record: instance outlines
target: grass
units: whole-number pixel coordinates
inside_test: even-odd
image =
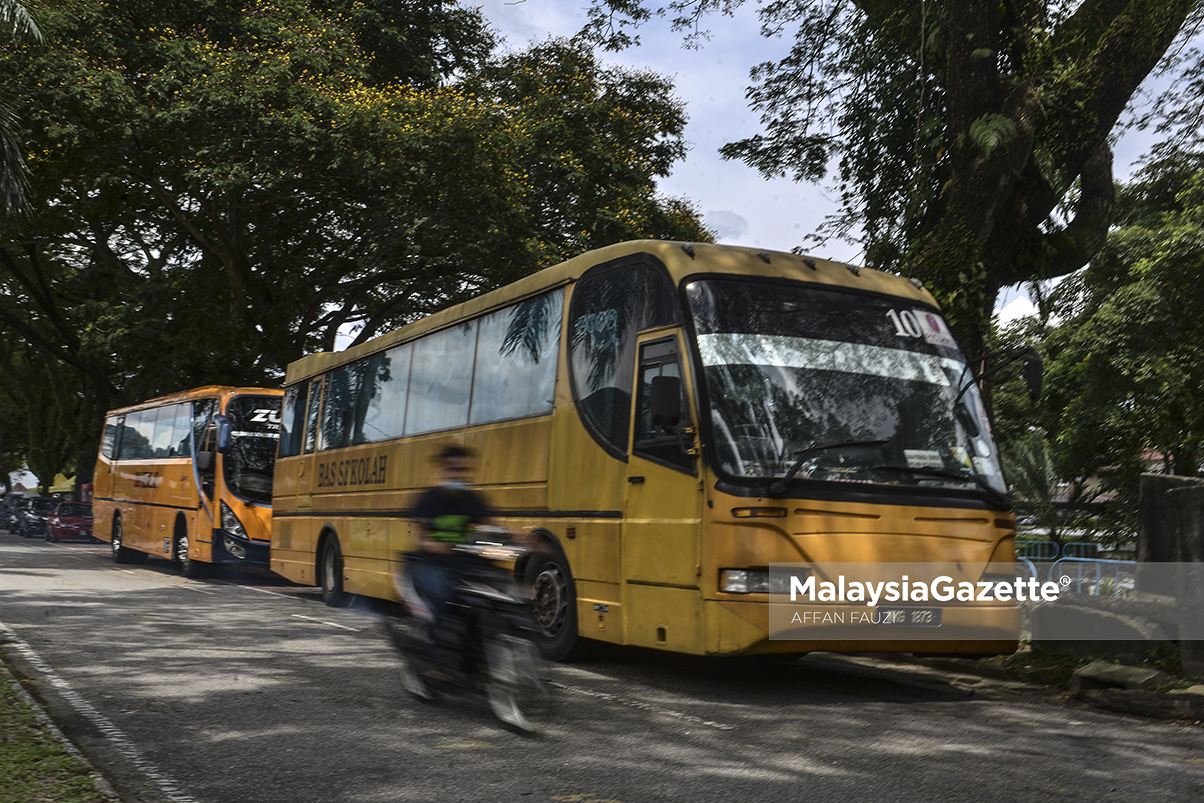
[[[110,799],[98,791],[93,782],[90,768],[84,760],[68,752],[64,746],[35,714],[29,704],[18,694],[11,676],[0,667],[0,783],[0,803],[107,803]]]

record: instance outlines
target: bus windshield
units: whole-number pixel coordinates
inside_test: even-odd
[[[1007,492],[986,415],[976,386],[959,393],[973,375],[942,318],[932,310],[897,299],[830,290],[803,284],[709,279],[689,283],[687,294],[703,369],[716,468],[728,477],[777,482],[794,470],[797,480],[907,485],[960,490],[985,489],[997,498]]]
[[[226,483],[233,493],[246,501],[265,505],[271,502],[273,471],[280,429],[281,398],[273,396],[237,396],[227,404],[226,415],[231,423],[231,442],[224,461]]]

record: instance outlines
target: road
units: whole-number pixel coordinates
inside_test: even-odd
[[[814,655],[788,662],[757,662],[668,656],[633,650],[607,650],[594,661],[554,667],[558,704],[541,737],[521,736],[499,726],[480,697],[451,698],[435,706],[412,701],[400,687],[395,659],[379,630],[379,612],[368,606],[336,610],[322,606],[314,590],[292,586],[268,573],[227,573],[201,580],[182,579],[165,560],[127,567],[112,564],[105,544],[51,544],[0,533],[0,648],[16,672],[127,803],[354,803],[414,801],[641,803],[648,801],[1098,801],[1198,801],[1204,798],[1204,730],[964,689],[836,656]]]

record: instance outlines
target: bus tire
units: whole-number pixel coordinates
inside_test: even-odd
[[[535,641],[544,658],[553,661],[572,661],[584,657],[588,643],[579,636],[575,584],[565,555],[559,544],[549,534],[543,538],[543,549],[530,556],[526,566],[526,580],[532,590],[532,613],[538,628]]]
[[[350,605],[352,600],[352,595],[343,590],[343,561],[337,535],[332,532],[324,539],[321,554],[319,568],[322,598],[326,605],[333,607],[346,607]]]
[[[111,549],[114,562],[120,564],[142,563],[146,558],[146,554],[129,548],[124,545],[122,521],[120,515],[116,515],[113,521],[111,533]]]
[[[205,565],[189,556],[190,544],[185,524],[177,523],[172,549],[173,560],[182,575],[187,578],[198,578],[204,576]]]

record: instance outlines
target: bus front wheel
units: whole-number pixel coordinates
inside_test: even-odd
[[[204,564],[191,558],[189,554],[190,544],[186,529],[179,527],[174,539],[173,550],[174,561],[183,576],[189,578],[198,578],[204,575]]]
[[[347,607],[351,601],[351,595],[344,590],[343,583],[343,562],[337,536],[331,533],[324,543],[321,555],[321,591],[323,600],[329,607]]]
[[[532,598],[532,612],[540,632],[536,640],[543,657],[553,661],[565,661],[581,658],[585,650],[584,640],[579,637],[576,606],[575,585],[564,553],[556,542],[548,542],[546,551],[532,556],[527,566],[526,577],[531,586]]]

